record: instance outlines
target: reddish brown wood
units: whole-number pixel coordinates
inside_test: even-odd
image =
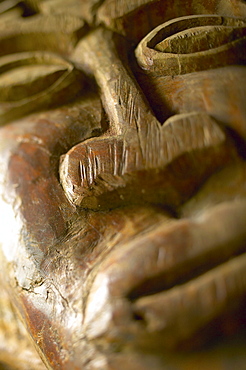
[[[246,177],[245,44],[246,4],[239,0],[215,0],[210,2],[143,0],[126,1],[62,0],[12,2],[7,0],[0,2],[0,231],[1,288],[8,293],[0,293],[0,337],[6,328],[12,333],[4,339],[0,352],[0,363],[22,370],[31,368],[29,359],[23,360],[23,352],[30,351],[34,370],[41,369],[40,357],[48,369],[101,369],[146,370],[206,368],[221,369],[234,358],[240,370],[245,368],[245,305]],[[21,327],[13,311],[23,321],[26,333]],[[7,326],[7,317],[11,317],[11,324]]]

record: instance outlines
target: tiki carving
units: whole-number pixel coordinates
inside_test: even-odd
[[[0,322],[0,365],[21,369],[149,370],[201,368],[228,369],[230,357],[237,358],[239,369],[246,367],[245,349],[246,235],[246,67],[246,3],[241,0],[188,1],[140,0],[129,1],[109,0],[32,0],[16,1],[0,1],[0,246],[1,269]]]

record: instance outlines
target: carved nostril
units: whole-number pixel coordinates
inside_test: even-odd
[[[137,310],[133,312],[133,320],[139,322],[143,322],[141,323],[146,324],[146,320],[143,314],[138,312],[137,311]]]

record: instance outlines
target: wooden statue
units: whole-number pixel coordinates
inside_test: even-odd
[[[0,344],[0,366],[18,369],[104,370],[235,369],[245,369],[246,243],[246,4],[243,0],[186,1],[182,0],[42,0],[0,1],[0,240],[1,249]]]

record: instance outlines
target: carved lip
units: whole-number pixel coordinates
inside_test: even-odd
[[[109,341],[134,340],[148,340],[148,336],[160,335],[164,347],[174,346],[181,341],[188,338],[224,311],[230,302],[240,298],[246,291],[246,280],[245,275],[246,263],[245,242],[246,202],[234,202],[219,205],[208,211],[196,220],[176,220],[158,227],[152,231],[112,251],[99,270],[94,281],[88,298],[84,323],[86,328],[88,338],[95,339],[102,337]]]

